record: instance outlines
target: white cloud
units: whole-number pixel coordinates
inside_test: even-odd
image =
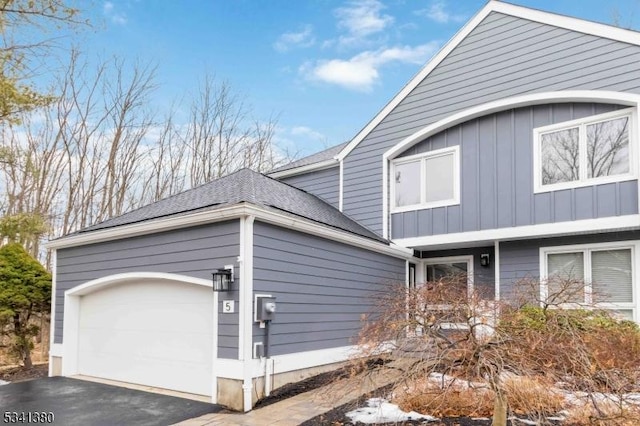
[[[447,10],[447,5],[445,1],[441,0],[438,0],[431,3],[431,4],[428,8],[415,11],[414,13],[417,15],[427,17],[427,18],[439,23],[458,22],[463,22],[466,18],[465,16],[453,14]]]
[[[394,22],[394,17],[381,13],[385,7],[379,0],[351,0],[347,6],[338,8],[334,12],[338,20],[338,27],[348,33],[340,38],[340,43],[344,45],[349,45],[356,44],[371,35],[382,31]]]
[[[308,127],[304,126],[293,126],[290,131],[291,135],[296,136],[300,136],[315,140],[324,141],[328,138],[323,134]]]
[[[127,18],[125,14],[117,11],[114,3],[110,1],[106,1],[103,5],[103,12],[106,17],[113,23],[119,25],[125,25],[127,22]]]
[[[315,42],[315,38],[313,35],[313,28],[309,25],[305,25],[301,31],[297,32],[290,32],[282,34],[274,44],[273,46],[277,51],[284,52],[296,47],[303,48],[312,46]]]
[[[431,42],[426,44],[420,45],[414,47],[406,46],[379,49],[374,51],[365,51],[349,59],[336,59],[320,61],[315,64],[307,63],[302,66],[299,71],[309,79],[337,85],[352,90],[368,92],[380,79],[380,67],[393,62],[403,63],[422,64],[436,51],[439,43]]]

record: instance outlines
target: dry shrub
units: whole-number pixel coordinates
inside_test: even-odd
[[[401,286],[379,296],[377,313],[368,318],[359,336],[360,357],[388,353],[397,358],[407,360],[407,367],[402,369],[398,383],[405,383],[410,390],[396,388],[396,401],[403,408],[438,416],[488,416],[496,409],[494,421],[502,424],[508,410],[516,414],[539,418],[557,413],[563,409],[563,397],[560,392],[610,393],[615,398],[640,388],[640,330],[635,323],[618,320],[609,312],[575,302],[577,294],[584,290],[584,283],[576,280],[548,281],[547,300],[541,300],[540,280],[522,281],[516,286],[525,290],[521,299],[515,291],[514,297],[499,304],[487,300],[477,293],[467,294],[466,289],[455,276],[411,289]],[[602,424],[625,424],[622,420],[640,421],[630,405],[622,405],[610,413],[599,409],[599,405],[594,403],[587,423],[573,424],[589,424],[606,419]],[[482,390],[459,386],[425,386],[420,384],[432,373],[440,373],[483,384]],[[508,377],[519,376],[518,382],[511,382]],[[501,319],[496,322],[495,315],[499,310]],[[559,383],[561,390],[551,391]]]
[[[556,414],[562,410],[565,405],[565,399],[563,395],[554,389],[549,381],[541,377],[519,377],[513,376],[504,380],[503,387],[506,394],[509,406],[512,412],[518,415],[524,415],[532,417],[542,417]]]
[[[632,404],[627,404],[608,399],[587,398],[583,402],[575,405],[572,409],[568,410],[568,414],[563,423],[568,426],[578,425],[601,426],[637,426],[640,422],[640,407]]]
[[[480,417],[487,417],[492,415],[494,406],[494,400],[495,396],[494,392],[486,388],[459,388],[454,386],[450,386],[443,389],[433,384],[429,386],[424,386],[420,392],[407,391],[406,389],[400,389],[394,390],[394,401],[402,410],[409,411],[413,411],[438,417],[457,417],[461,416]]]

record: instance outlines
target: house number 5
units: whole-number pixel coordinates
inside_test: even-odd
[[[234,313],[234,300],[223,300],[223,313]]]

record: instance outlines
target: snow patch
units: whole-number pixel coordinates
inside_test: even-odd
[[[390,403],[386,400],[382,398],[372,398],[367,401],[368,406],[351,411],[345,414],[355,423],[358,422],[368,424],[396,422],[411,420],[418,420],[435,421],[439,419],[426,415],[422,415],[414,411],[408,412],[403,411],[395,404]]]
[[[2,380],[0,380],[0,386],[10,384],[10,382]]]

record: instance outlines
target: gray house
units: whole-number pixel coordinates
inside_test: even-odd
[[[468,289],[481,288],[496,300],[506,296],[518,278],[541,277],[541,295],[545,293],[544,278],[567,270],[585,279],[584,301],[589,301],[594,290],[611,295],[605,306],[639,322],[640,214],[638,191],[639,157],[638,112],[640,100],[640,34],[636,32],[490,0],[353,140],[270,172],[269,177],[245,170],[48,243],[55,254],[54,289],[50,375],[84,375],[201,395],[232,407],[249,411],[257,395],[349,357],[362,314],[372,310],[374,297],[391,283],[425,282],[451,270],[468,273]],[[211,271],[227,268],[233,275],[230,291],[212,292]],[[267,297],[275,297],[276,313],[264,313]]]

